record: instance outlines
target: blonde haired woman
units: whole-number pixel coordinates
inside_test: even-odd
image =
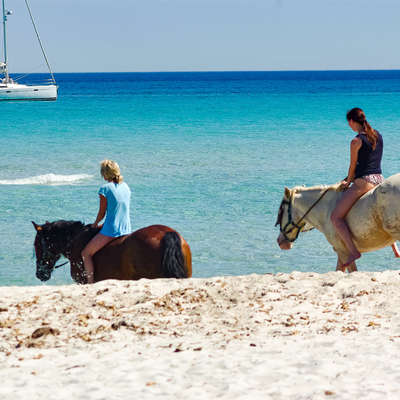
[[[94,276],[93,255],[115,238],[121,236],[131,233],[130,216],[129,212],[131,192],[127,184],[123,180],[118,164],[111,160],[102,160],[100,170],[102,177],[108,182],[101,186],[98,192],[100,200],[99,210],[95,221],[91,226],[96,228],[105,216],[105,221],[100,231],[86,246],[81,253],[84,263],[87,279],[87,283],[94,283]]]

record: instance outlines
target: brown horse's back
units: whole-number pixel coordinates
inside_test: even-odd
[[[142,278],[155,279],[153,278],[174,277],[181,278],[186,277],[190,277],[192,273],[190,248],[184,239],[172,229],[166,226],[160,225],[154,225],[138,230],[129,235],[123,236],[115,239],[94,255],[95,273],[95,281],[107,279],[113,279],[136,280]],[[179,243],[173,244],[167,243],[167,238],[169,242],[172,236],[179,238]],[[172,273],[168,265],[168,261],[172,266]],[[174,235],[168,234],[170,232],[174,233]]]

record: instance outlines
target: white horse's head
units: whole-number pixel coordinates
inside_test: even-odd
[[[296,193],[301,191],[301,188],[289,189],[285,187],[284,195],[279,208],[277,219],[275,226],[279,225],[280,229],[280,233],[277,240],[279,247],[283,250],[287,250],[291,249],[300,232],[304,232],[315,228],[305,220],[305,216],[308,214],[309,210],[305,213],[300,211],[298,207],[296,207],[295,202]]]

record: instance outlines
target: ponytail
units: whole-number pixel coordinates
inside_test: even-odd
[[[123,176],[121,175],[117,175],[113,178],[113,182],[115,183],[119,183],[118,184],[122,182],[123,180]]]
[[[361,109],[356,107],[347,112],[346,116],[348,121],[352,120],[360,125],[362,129],[365,133],[368,141],[371,145],[373,150],[375,150],[378,137],[378,136],[377,132],[373,129],[367,121],[366,118],[364,111]]]
[[[375,150],[378,136],[376,132],[370,125],[367,121],[366,119],[363,124],[363,128],[366,134],[367,138],[367,139],[371,145],[373,150]]]

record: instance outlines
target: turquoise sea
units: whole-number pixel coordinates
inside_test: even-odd
[[[0,102],[0,285],[43,285],[35,276],[35,259],[33,253],[34,230],[30,221],[41,223],[62,219],[80,220],[91,224],[99,208],[97,191],[102,182],[98,164],[106,157],[118,161],[125,179],[133,193],[131,214],[133,229],[156,223],[166,224],[178,230],[192,246],[194,277],[301,271],[327,272],[335,268],[337,258],[321,233],[315,230],[301,235],[291,251],[281,251],[275,242],[279,231],[274,225],[284,186],[327,184],[336,182],[347,174],[350,142],[353,135],[345,119],[346,111],[354,106],[363,107],[371,124],[383,134],[385,144],[383,170],[385,177],[400,171],[400,71],[306,71],[298,72],[126,73],[56,74],[60,98],[55,102]],[[400,263],[389,248],[365,255],[358,263],[359,270],[377,271],[400,268]],[[46,285],[72,283],[67,267],[62,267]]]

